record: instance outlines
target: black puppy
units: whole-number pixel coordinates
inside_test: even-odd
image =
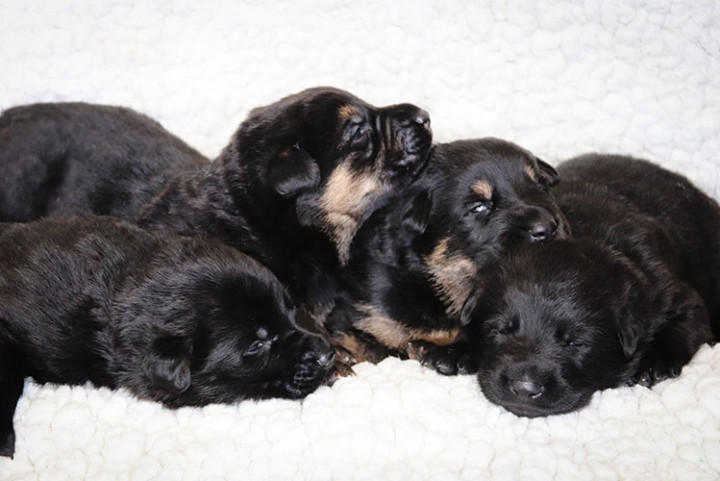
[[[536,416],[568,412],[585,406],[595,391],[631,383],[650,386],[667,378],[675,377],[703,343],[715,341],[720,334],[720,207],[683,177],[642,160],[619,156],[585,155],[562,164],[558,169],[564,180],[555,193],[576,237],[532,249],[518,248],[491,269],[465,307],[464,314],[470,322],[469,344],[456,347],[450,358],[474,355],[480,384],[488,399],[519,415]]]
[[[422,340],[435,344],[446,344],[454,341],[461,327],[460,311],[473,286],[473,279],[483,276],[484,267],[513,245],[526,242],[538,243],[566,237],[568,233],[565,219],[548,191],[559,179],[555,169],[519,146],[499,139],[487,138],[435,145],[427,168],[406,195],[399,201],[377,212],[358,233],[348,271],[348,295],[330,317],[330,328],[336,338],[357,361],[376,361],[389,354],[404,355],[409,342]]]
[[[326,380],[333,363],[334,353],[327,341],[296,326],[293,307],[282,285],[268,270],[249,257],[217,241],[149,232],[117,222],[109,217],[46,219],[26,224],[4,224],[0,233],[0,358],[0,455],[11,457],[14,451],[13,413],[23,388],[24,378],[30,376],[40,382],[79,384],[89,381],[98,386],[125,388],[140,398],[158,401],[170,407],[193,406],[275,397],[302,398]]]
[[[402,189],[424,165],[431,142],[428,113],[408,103],[378,109],[345,91],[326,87],[309,89],[250,112],[218,159],[211,163],[152,121],[126,109],[79,104],[44,104],[8,109],[0,118],[0,220],[31,220],[51,212],[64,211],[106,214],[138,222],[141,226],[166,229],[186,235],[204,233],[240,249],[269,267],[290,290],[304,317],[320,321],[333,306],[337,272],[348,259],[350,244],[359,226],[395,192]]]

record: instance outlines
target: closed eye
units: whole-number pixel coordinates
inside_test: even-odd
[[[249,346],[244,350],[243,355],[246,356],[253,356],[258,355],[262,353],[268,349],[270,344],[267,340],[256,340]]]
[[[559,328],[555,334],[557,339],[561,345],[568,347],[581,347],[583,344],[579,337],[576,333],[572,333],[568,332],[563,328]]]
[[[358,116],[353,116],[348,122],[346,126],[346,135],[348,139],[348,144],[353,147],[361,147],[368,143],[370,136],[370,127],[365,118]]]
[[[473,202],[469,207],[469,213],[485,216],[491,212],[493,204],[491,200],[487,199],[484,199]]]
[[[260,336],[260,338],[256,340],[252,343],[246,348],[242,350],[242,355],[245,357],[250,357],[259,356],[264,354],[270,350],[273,344],[278,338],[277,336],[268,339],[267,331],[261,330],[265,332],[259,332],[259,334],[264,334],[264,336]]]
[[[519,321],[516,317],[506,322],[500,322],[496,324],[492,324],[490,327],[491,334],[496,335],[511,335],[516,332],[519,327]]]

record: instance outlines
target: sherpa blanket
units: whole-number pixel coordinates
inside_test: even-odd
[[[151,115],[208,156],[215,156],[249,110],[315,84],[343,87],[377,105],[410,101],[430,111],[437,141],[493,135],[517,142],[552,163],[589,150],[642,156],[682,173],[715,198],[720,197],[720,7],[716,0],[540,1],[477,0],[395,1],[164,1],[0,0],[0,108],[38,101],[81,101],[126,105]],[[302,402],[277,400],[171,411],[120,392],[90,387],[39,386],[29,380],[16,412],[17,450],[14,460],[0,458],[0,480],[213,480],[218,479],[387,480],[720,480],[720,346],[702,348],[679,377],[652,388],[619,388],[597,394],[581,412],[540,419],[519,418],[486,401],[471,376],[443,377],[411,361],[388,359],[377,365],[358,364],[355,376],[318,390]]]

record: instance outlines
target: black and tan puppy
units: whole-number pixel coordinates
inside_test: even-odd
[[[557,169],[564,179],[554,194],[569,220],[575,238],[529,249],[521,247],[506,256],[484,277],[476,294],[467,303],[463,313],[470,321],[470,343],[456,348],[448,357],[474,356],[480,384],[487,398],[521,416],[539,416],[568,412],[585,406],[595,391],[631,383],[649,386],[665,379],[675,377],[703,343],[715,341],[720,335],[720,210],[717,203],[690,184],[687,179],[645,161],[621,156],[587,155],[566,162]]]
[[[302,398],[326,380],[333,363],[334,352],[327,341],[296,326],[293,307],[282,285],[263,265],[215,240],[151,233],[104,216],[84,218],[46,219],[26,224],[3,224],[0,236],[0,362],[0,455],[12,456],[14,448],[13,413],[27,376],[41,382],[80,384],[89,381],[98,386],[124,388],[140,398],[158,401],[170,407],[200,406],[212,403],[233,403],[243,399]]]
[[[521,147],[501,139],[486,138],[435,145],[427,168],[403,198],[375,214],[358,235],[349,269],[348,295],[331,316],[330,327],[338,340],[357,360],[376,361],[390,353],[403,355],[409,342],[422,340],[435,344],[445,344],[454,341],[461,327],[460,311],[472,288],[474,279],[483,276],[484,267],[509,248],[520,243],[538,243],[566,237],[568,232],[565,220],[549,191],[559,180],[556,170]]]
[[[251,111],[218,158],[211,163],[149,119],[126,109],[80,104],[40,104],[7,110],[0,118],[0,220],[30,220],[57,211],[107,214],[137,222],[142,226],[166,229],[186,235],[204,233],[242,250],[269,267],[289,289],[306,317],[320,321],[333,305],[339,267],[347,262],[353,236],[369,215],[397,191],[401,190],[424,165],[432,140],[427,113],[409,103],[377,108],[342,90],[326,87],[309,89]]]

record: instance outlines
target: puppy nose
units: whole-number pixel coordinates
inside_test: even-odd
[[[523,399],[535,399],[541,396],[545,389],[543,385],[525,377],[510,381],[509,388],[515,397]]]
[[[421,108],[412,104],[406,103],[391,106],[384,109],[389,117],[395,121],[397,126],[401,128],[406,128],[410,127],[415,128],[419,125],[424,127],[426,129],[430,129],[430,117],[428,112]]]
[[[316,359],[317,364],[324,368],[328,367],[332,365],[335,359],[335,351],[331,351],[318,356]]]
[[[414,120],[415,122],[423,127],[428,130],[430,130],[430,117],[428,112],[422,109],[421,108]]]
[[[557,231],[557,222],[553,219],[545,219],[535,223],[530,227],[529,232],[530,241],[534,243],[538,243],[552,240]]]

